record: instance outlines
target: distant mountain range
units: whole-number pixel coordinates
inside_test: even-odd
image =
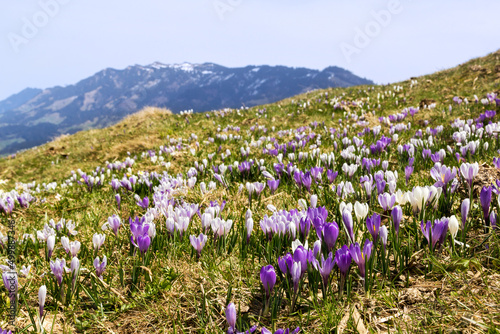
[[[343,87],[366,84],[372,84],[372,81],[361,78],[344,69],[335,66],[326,68],[322,71],[304,68],[293,68],[282,66],[249,66],[242,68],[228,68],[213,63],[197,64],[188,63],[167,65],[158,62],[147,66],[134,65],[122,70],[108,68],[75,84],[64,87],[58,86],[44,90],[28,88],[0,102],[0,154],[5,154],[42,144],[61,134],[74,133],[81,130],[104,127],[114,123],[146,106],[164,107],[176,112],[192,109],[196,112],[206,111],[228,107],[233,108],[271,103],[288,97],[316,89],[332,87]]]

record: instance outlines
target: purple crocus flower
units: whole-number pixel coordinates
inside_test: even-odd
[[[279,185],[280,181],[279,179],[277,180],[269,180],[268,179],[267,184],[271,192],[271,194],[274,194]]]
[[[381,216],[376,213],[375,212],[372,216],[367,218],[366,223],[368,230],[372,236],[375,244],[376,244],[378,240],[380,227],[381,221]]]
[[[380,194],[385,190],[386,185],[386,181],[383,179],[378,178],[377,177],[376,182],[377,193]]]
[[[327,178],[330,184],[332,184],[335,180],[338,175],[338,171],[333,171],[328,169],[327,172]]]
[[[143,216],[140,220],[137,216],[133,221],[131,217],[129,218],[130,228],[133,237],[136,239],[140,236],[144,235],[148,233],[149,226],[148,224],[144,224],[144,218]]]
[[[133,187],[131,182],[130,181],[130,180],[125,177],[121,180],[121,185],[126,189],[129,191],[132,191]]]
[[[302,185],[302,179],[301,175],[304,174],[300,171],[296,170],[293,175],[294,180],[299,188],[300,189]]]
[[[358,243],[351,244],[349,248],[349,252],[352,258],[358,266],[361,276],[364,280],[366,273],[366,264],[369,260],[373,246],[373,243],[367,239],[364,244],[363,251],[361,253],[361,249]]]
[[[396,235],[397,236],[398,236],[400,223],[402,219],[402,208],[398,205],[393,208],[391,213],[392,219],[393,222]]]
[[[30,194],[28,193],[24,193],[19,196],[17,196],[18,201],[21,207],[23,208],[27,208],[29,207],[29,203],[36,199]]]
[[[117,204],[118,210],[120,210],[121,202],[121,198],[120,194],[116,194],[115,197]]]
[[[297,327],[296,329],[291,332],[289,328],[285,329],[279,329],[274,332],[274,334],[296,334],[300,332],[300,327]],[[273,334],[272,332],[264,327],[263,327],[261,331],[261,334]]]
[[[302,184],[307,190],[309,193],[311,190],[311,188],[312,180],[310,172],[307,172],[301,175],[301,180]]]
[[[445,197],[447,193],[447,186],[449,182],[454,180],[457,174],[457,171],[455,167],[451,169],[444,165],[440,165],[436,164],[437,165],[433,167],[430,172],[431,177],[436,181],[434,185],[436,187],[441,187],[443,190]]]
[[[18,279],[17,274],[18,273],[14,272],[7,271],[2,273],[3,282],[6,289],[10,298],[11,305],[12,305],[16,302],[18,291]]]
[[[200,233],[200,234],[197,238],[195,235],[191,235],[189,238],[190,242],[193,247],[197,252],[197,255],[198,259],[201,255],[201,252],[207,240],[207,236],[202,233]]]
[[[448,230],[448,225],[449,221],[446,217],[441,219],[434,220],[434,225],[433,227],[431,221],[427,221],[427,223],[421,222],[421,230],[424,236],[427,240],[432,250],[436,250],[436,246],[440,247],[444,241]]]
[[[57,259],[54,261],[50,261],[50,267],[54,276],[56,279],[59,285],[59,287],[62,283],[64,271],[64,268],[66,263],[65,259]]]
[[[122,185],[122,183],[117,179],[113,179],[111,182],[112,189],[115,191],[119,191],[118,190]]]
[[[349,270],[352,261],[352,257],[350,253],[349,249],[347,245],[343,245],[342,248],[338,249],[335,254],[335,262],[339,268],[343,282],[345,279]]]
[[[299,233],[307,239],[308,236],[310,231],[311,225],[311,219],[307,216],[302,218],[301,219],[299,223]]]
[[[303,246],[298,246],[295,251],[293,255],[293,261],[295,262],[299,262],[301,265],[301,277],[307,270],[307,252],[304,248]]]
[[[261,281],[264,287],[266,294],[267,299],[269,299],[270,295],[271,294],[273,289],[276,282],[276,273],[274,268],[271,264],[267,266],[263,266],[261,269],[260,274]]]
[[[491,201],[492,193],[492,189],[489,185],[488,187],[484,186],[483,187],[480,193],[480,201],[483,212],[484,218],[487,227],[489,224],[489,213]]]
[[[339,228],[336,222],[331,222],[333,223],[326,223],[323,227],[323,240],[327,246],[328,252],[332,251],[334,247],[339,234]]]
[[[493,210],[490,214],[490,223],[493,230],[496,230],[497,226],[498,216]]]
[[[236,309],[234,303],[230,302],[225,311],[226,317],[226,319],[229,325],[229,328],[227,333],[230,334],[236,333]]]
[[[108,257],[104,256],[102,262],[101,262],[99,257],[96,257],[93,264],[96,270],[96,275],[101,279],[103,279],[103,276],[102,276],[106,268],[107,262],[107,258]]]
[[[134,241],[134,236],[131,236],[131,242],[135,247],[139,248],[140,252],[144,255],[147,251],[151,243],[151,239],[149,235],[146,233],[147,234],[137,236],[136,241],[137,239],[137,243],[135,242]]]
[[[323,282],[325,289],[328,285],[328,282],[330,274],[335,264],[332,253],[330,252],[326,260],[324,258],[322,254],[321,257],[321,263],[318,269],[321,276],[323,280]]]
[[[288,275],[287,274],[287,273],[291,274],[291,271],[293,263],[293,258],[291,254],[289,252],[282,257],[278,258],[278,264],[280,269],[284,276]]]
[[[493,165],[498,169],[500,169],[500,158],[496,157],[494,158],[493,159]]]
[[[396,199],[396,197],[393,193],[392,195],[388,193],[384,193],[379,195],[378,196],[378,201],[383,210],[386,211],[392,210],[393,205],[394,206]]]
[[[414,170],[414,167],[412,166],[406,166],[405,169],[405,173],[406,185],[408,185],[409,180]]]
[[[347,209],[344,209],[342,213],[342,217],[344,225],[345,226],[349,236],[351,243],[354,242],[353,220],[351,212]]]
[[[464,199],[461,205],[461,212],[462,230],[466,229],[465,228],[465,225],[468,215],[470,207],[470,199],[466,198],[467,199]]]
[[[147,209],[149,206],[149,198],[147,196],[142,199],[139,199],[141,198],[137,196],[136,198],[137,200],[136,204],[144,209]]]
[[[117,216],[114,213],[112,216],[108,218],[108,224],[109,226],[113,231],[116,237],[117,235],[118,237],[118,232],[121,225],[121,219]]]

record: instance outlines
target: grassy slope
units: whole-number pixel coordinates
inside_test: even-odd
[[[187,139],[191,133],[197,134],[201,147],[195,157],[184,151],[168,159],[172,164],[171,173],[186,172],[186,168],[206,157],[221,145],[224,152],[228,147],[233,155],[229,161],[241,160],[239,152],[240,143],[221,142],[205,147],[203,141],[217,134],[217,126],[224,128],[228,125],[240,126],[242,135],[255,124],[282,129],[294,129],[314,121],[325,122],[326,127],[337,127],[342,114],[337,111],[332,121],[332,107],[314,103],[325,91],[331,96],[345,95],[344,100],[375,101],[378,95],[394,90],[392,86],[370,86],[315,91],[270,105],[253,108],[238,115],[235,111],[224,117],[206,118],[205,114],[196,114],[186,118],[156,110],[138,113],[109,128],[81,132],[21,153],[14,158],[0,159],[0,178],[8,181],[1,187],[6,191],[12,189],[16,182],[61,182],[69,177],[72,170],[90,171],[108,161],[124,160],[128,151],[133,156],[167,143],[167,136]],[[89,330],[96,327],[100,332],[132,332],[146,327],[155,332],[183,328],[185,332],[198,331],[205,327],[207,333],[224,327],[223,312],[228,286],[232,286],[233,300],[241,305],[245,320],[256,324],[261,301],[258,271],[265,262],[257,259],[241,263],[235,255],[219,255],[215,249],[207,249],[207,257],[198,262],[189,257],[191,245],[185,243],[171,245],[171,251],[154,259],[151,265],[152,277],[144,276],[139,291],[132,292],[126,287],[120,287],[118,295],[103,291],[101,310],[83,292],[81,302],[60,312],[61,319],[55,322],[59,331]],[[351,304],[345,302],[327,303],[319,311],[304,302],[298,314],[288,317],[286,312],[281,313],[275,325],[299,325],[309,332],[328,332],[335,327],[354,303],[362,314],[364,324],[374,331],[394,328],[404,331],[420,326],[432,332],[445,328],[478,331],[500,324],[500,317],[494,313],[500,302],[497,282],[500,275],[489,252],[475,257],[477,265],[459,265],[447,258],[425,278],[421,268],[415,268],[408,278],[411,287],[406,287],[403,280],[396,279],[394,285],[381,287],[370,299],[356,293]],[[482,58],[475,59],[455,68],[418,78],[418,84],[410,89],[410,81],[395,84],[405,88],[395,96],[381,99],[375,117],[367,116],[370,126],[379,125],[376,117],[395,113],[408,106],[417,106],[425,99],[437,102],[436,110],[417,113],[411,131],[400,136],[407,139],[425,118],[431,125],[446,124],[456,117],[466,118],[476,109],[454,108],[453,114],[443,112],[457,95],[471,99],[475,93],[481,99],[486,93],[500,90],[500,51]],[[74,191],[57,190],[64,198],[58,202],[52,193],[47,196],[47,203],[16,212],[19,234],[42,228],[47,218],[57,220],[62,217],[78,222],[83,251],[91,248],[91,236],[111,214],[116,213],[111,189],[88,193],[81,187]],[[219,189],[203,197],[199,191],[187,194],[187,202],[205,204],[214,199],[229,199],[227,214],[239,224],[247,204],[245,195],[233,187],[228,190]],[[263,204],[272,204],[277,207],[296,208],[296,196],[305,197],[288,188],[273,198],[268,192],[261,205],[254,208],[255,231],[261,216],[268,212]],[[25,250],[18,260],[20,264],[28,262],[34,266],[33,285],[27,291],[30,307],[36,306],[36,290],[48,266],[40,259],[35,259],[31,250]],[[110,261],[106,281],[115,287],[120,286],[117,276],[120,269],[130,270],[132,260],[115,245],[106,249],[108,253],[116,255]],[[122,219],[138,211],[133,197],[123,197]],[[132,170],[163,171],[162,167],[153,165],[146,159],[139,160]],[[411,185],[430,184],[427,168],[412,180]],[[352,317],[347,317],[346,331],[355,331],[356,326]],[[262,149],[252,149],[252,158],[263,159]],[[394,156],[390,158],[392,168],[401,171]],[[312,102],[306,109],[291,101]],[[93,271],[91,259],[81,265]],[[380,324],[374,320],[390,316],[394,317]],[[266,107],[265,117],[255,113]],[[256,140],[265,133],[259,132],[252,137]],[[260,319],[261,324],[269,325],[268,319]],[[491,157],[484,157],[483,163],[491,161]],[[54,311],[54,306],[49,302],[48,309]],[[127,299],[126,303],[119,302],[121,297]],[[205,303],[204,314],[199,313]]]

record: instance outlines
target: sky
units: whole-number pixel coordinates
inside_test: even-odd
[[[156,61],[168,64],[187,62],[196,63],[211,62],[230,67],[241,67],[249,65],[281,65],[322,69],[329,66],[338,66],[378,83],[391,83],[455,66],[472,58],[483,56],[500,48],[500,1],[496,0],[349,0],[99,0],[0,0],[0,101],[28,87],[43,88],[73,84],[105,68],[121,69],[134,64],[148,65]]]

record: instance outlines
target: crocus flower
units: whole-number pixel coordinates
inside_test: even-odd
[[[54,261],[50,261],[50,267],[54,276],[56,279],[59,285],[61,285],[63,280],[64,268],[66,263],[65,259],[57,259]]]
[[[280,181],[279,179],[275,180],[269,180],[268,179],[267,184],[271,192],[271,194],[274,194],[279,185]]]
[[[470,201],[467,197],[466,199],[464,199],[461,205],[461,212],[462,230],[466,229],[465,228],[465,225],[469,211],[470,207]]]
[[[45,285],[42,285],[39,289],[38,295],[39,307],[39,314],[41,320],[43,316],[44,307],[46,298],[47,290],[47,289]]]
[[[148,250],[151,243],[151,239],[149,235],[147,234],[143,234],[145,235],[140,235],[136,237],[137,242],[138,243],[134,242],[134,236],[131,236],[131,242],[135,247],[139,248],[140,252],[144,255],[147,251]]]
[[[191,235],[189,238],[190,242],[193,247],[197,252],[197,257],[199,258],[201,254],[201,252],[207,240],[207,236],[202,233],[200,233],[200,234],[197,238],[195,235]]]
[[[293,258],[294,262],[298,262],[301,263],[301,277],[307,270],[307,253],[306,249],[302,246],[298,246],[295,250],[293,254]]]
[[[309,193],[311,190],[311,188],[312,180],[310,172],[307,172],[301,175],[301,182],[302,184],[307,190]]]
[[[144,209],[147,209],[149,206],[149,199],[146,195],[142,200],[137,194],[135,198],[137,202],[136,203],[137,205]]]
[[[380,233],[379,231],[380,239],[381,240],[385,251],[387,243],[388,235],[388,230],[386,226],[384,225],[380,227]]]
[[[349,252],[352,258],[358,266],[361,276],[364,280],[366,273],[366,264],[369,260],[373,246],[373,243],[367,239],[364,244],[363,251],[361,253],[361,249],[358,243],[351,244],[349,248]]]
[[[7,271],[2,273],[3,282],[6,289],[10,298],[11,305],[12,304],[16,303],[18,288],[18,280],[17,273],[15,272]]]
[[[324,224],[322,234],[323,232],[323,240],[327,246],[328,252],[332,251],[334,247],[339,234],[339,228],[336,222],[331,222],[333,223],[328,223]]]
[[[493,230],[496,230],[497,226],[498,217],[496,213],[493,210],[490,215],[490,223]]]
[[[120,210],[121,203],[121,199],[120,194],[116,194],[115,197],[117,204],[118,210]]]
[[[455,238],[458,232],[459,226],[459,224],[457,219],[455,215],[452,215],[449,219],[448,227],[451,235],[452,235],[453,239]]]
[[[273,289],[276,282],[276,273],[274,268],[271,264],[267,266],[263,266],[261,269],[260,274],[261,281],[264,287],[266,294],[267,299],[269,299],[270,295],[271,294]]]
[[[229,325],[229,328],[227,333],[230,334],[236,333],[236,309],[234,303],[230,302],[225,311],[226,317],[226,319]]]
[[[396,235],[397,236],[398,236],[400,223],[402,219],[402,208],[398,205],[394,207],[391,212],[392,220],[393,222]]]
[[[78,275],[80,267],[80,263],[79,259],[75,256],[74,258],[73,256],[71,263],[70,268],[73,275],[72,284],[72,290],[74,290],[76,279]]]
[[[299,231],[300,235],[305,237],[306,240],[308,236],[310,231],[312,221],[311,221],[310,217],[306,216],[302,218],[301,217],[299,224]]]
[[[341,286],[339,291],[342,291],[344,283],[352,261],[352,258],[347,245],[343,245],[342,248],[338,249],[335,254],[335,262],[339,268],[341,275]]]
[[[105,240],[105,236],[106,235],[102,234],[95,233],[93,236],[93,242],[94,250],[97,251],[98,251],[103,244]]]
[[[251,234],[253,230],[254,222],[253,223],[252,213],[250,209],[248,209],[246,213],[245,220],[245,225],[247,232],[247,243],[249,242]]]
[[[114,191],[116,191],[121,187],[121,183],[120,182],[118,179],[112,179],[111,184],[112,187]]]
[[[298,327],[295,329],[291,333],[289,328],[285,329],[278,329],[274,334],[292,334],[296,334],[300,332],[300,327]],[[273,334],[273,333],[269,330],[264,327],[263,327],[261,331],[262,334]]]
[[[278,260],[278,264],[280,269],[284,276],[285,276],[288,274],[286,273],[291,274],[291,271],[293,263],[293,258],[291,254],[289,252],[282,257],[279,257]]]
[[[255,182],[253,184],[255,193],[256,193],[258,197],[264,189],[265,187],[265,183]]]
[[[392,208],[394,205],[396,200],[396,196],[394,194],[384,193],[379,195],[378,196],[378,201],[383,210],[386,211],[392,210]]]
[[[298,290],[300,279],[302,276],[302,267],[301,262],[293,262],[292,269],[291,267],[291,272],[292,280],[294,288],[294,293],[296,294]]]
[[[460,167],[460,171],[463,177],[467,182],[469,186],[469,189],[472,189],[473,180],[477,175],[479,170],[479,166],[477,162],[472,164],[468,163],[463,163]]]
[[[492,189],[489,185],[488,187],[484,186],[481,191],[480,194],[480,201],[483,212],[484,218],[487,227],[489,224],[489,213],[491,201],[492,193]]]
[[[72,257],[76,257],[76,256],[80,250],[81,246],[81,243],[78,241],[74,241],[69,243],[69,252],[70,252]]]
[[[63,249],[67,252],[65,253],[69,253],[70,249],[69,240],[69,238],[65,236],[62,236],[61,238],[61,242]]]
[[[322,254],[321,257],[321,263],[319,267],[319,272],[323,280],[323,283],[325,288],[328,286],[328,282],[330,274],[335,264],[332,253],[330,251],[329,255],[326,260],[324,258]]]
[[[494,158],[493,159],[493,163],[494,167],[497,167],[495,168],[500,169],[500,158],[496,157]]]
[[[405,175],[406,185],[408,185],[409,180],[414,170],[414,167],[412,166],[406,166],[405,169]]]
[[[103,279],[103,276],[102,276],[106,268],[107,262],[107,258],[108,257],[104,256],[102,262],[101,262],[99,257],[96,257],[93,264],[96,270],[96,275],[101,279]]]
[[[313,194],[310,198],[310,201],[311,205],[310,203],[311,208],[315,208],[317,207],[317,203],[318,199],[317,195]]]
[[[369,209],[369,207],[367,203],[361,203],[357,201],[356,201],[354,205],[354,210],[357,220],[358,224],[361,220],[365,219],[368,213]]]
[[[375,244],[376,244],[378,240],[380,227],[381,221],[381,216],[376,213],[375,212],[372,216],[367,218],[366,223],[368,230],[372,236],[373,239]]]
[[[48,258],[50,259],[52,255],[55,245],[55,237],[54,235],[50,235],[47,239],[47,250]]]
[[[119,217],[114,214],[110,217],[109,217],[107,222],[103,227],[103,231],[104,230],[109,226],[113,231],[116,237],[117,235],[118,237],[118,233],[120,226],[121,228],[121,221],[120,217]],[[105,229],[104,227],[105,225],[106,227]]]
[[[342,212],[342,219],[345,227],[348,233],[351,243],[354,242],[354,238],[353,223],[352,215],[350,211],[346,209],[345,208]]]
[[[431,250],[435,250],[437,246],[440,247],[444,241],[446,234],[448,230],[449,218],[441,218],[443,219],[438,219],[434,221],[434,227],[431,222],[432,221],[427,221],[427,223],[421,222],[421,230],[423,234],[427,240],[431,248]]]
[[[327,178],[330,184],[332,184],[335,180],[338,175],[338,173],[336,170],[335,172],[331,170],[328,169],[327,172]]]
[[[455,167],[451,169],[444,165],[437,164],[431,169],[430,173],[431,177],[436,181],[434,185],[436,187],[441,187],[446,195],[447,189],[447,184],[451,181],[456,177],[457,171]]]

